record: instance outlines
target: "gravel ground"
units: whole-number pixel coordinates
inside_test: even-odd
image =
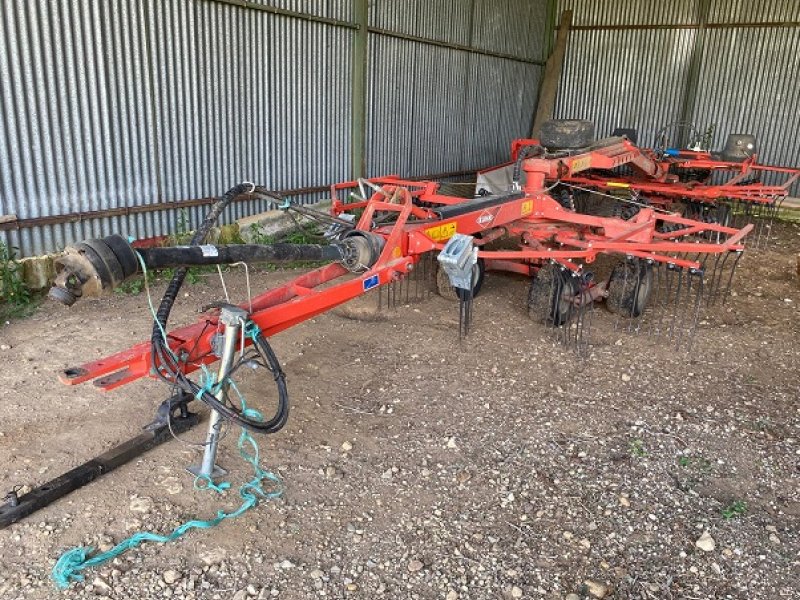
[[[662,340],[614,331],[614,320],[597,310],[591,351],[583,358],[553,342],[551,334],[525,317],[525,280],[491,273],[475,306],[475,324],[465,342],[457,338],[457,306],[437,297],[376,315],[369,297],[281,334],[272,341],[287,373],[294,407],[285,430],[261,442],[265,464],[284,479],[285,495],[214,529],[193,532],[174,544],[148,544],[88,573],[86,581],[58,593],[48,575],[60,553],[78,544],[109,545],[142,528],[163,533],[188,519],[238,506],[235,488],[222,495],[194,490],[184,468],[196,459],[196,450],[177,441],[169,443],[0,533],[0,598],[160,598],[211,599],[400,598],[479,599],[490,598],[771,599],[800,597],[800,407],[797,372],[800,293],[795,276],[800,228],[784,224],[772,250],[746,254],[728,303],[705,314],[693,352],[676,352]],[[105,396],[90,387],[61,387],[54,375],[61,368],[107,354],[147,336],[149,322],[144,296],[118,296],[65,309],[46,304],[32,317],[0,328],[3,398],[0,408],[0,489],[40,483],[134,434],[166,392],[153,381],[139,382]],[[220,295],[215,281],[188,287],[175,322],[193,320],[192,309]],[[249,479],[231,435],[224,441],[220,461],[236,483]],[[257,372],[247,375],[241,386],[251,403],[265,405],[263,380]],[[289,278],[288,273],[258,273],[256,290]],[[244,280],[233,274],[229,285],[241,295]],[[194,442],[203,435],[198,429],[183,436]]]

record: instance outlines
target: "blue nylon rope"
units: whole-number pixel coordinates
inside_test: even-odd
[[[207,529],[215,527],[227,519],[235,518],[253,508],[262,500],[270,500],[281,496],[283,492],[282,482],[278,476],[260,466],[260,450],[255,440],[246,430],[242,428],[237,445],[240,455],[253,468],[254,478],[238,487],[242,503],[239,508],[229,513],[219,509],[215,518],[208,520],[191,520],[179,526],[166,536],[150,532],[139,532],[122,541],[106,552],[94,554],[96,548],[79,546],[63,553],[54,566],[51,575],[54,582],[61,589],[66,589],[72,582],[83,581],[85,577],[81,572],[89,568],[99,566],[146,542],[164,543],[176,540],[192,529]],[[214,484],[209,477],[195,479],[195,489],[209,489],[221,493],[230,487],[230,483],[226,482]],[[255,409],[247,408],[245,400],[233,381],[228,382],[240,398],[243,416],[263,422],[263,415]],[[254,324],[246,329],[247,334],[254,338],[258,336],[259,330]],[[213,375],[206,378],[206,385],[210,388],[215,387]],[[270,482],[275,488],[271,491],[266,491],[263,486],[264,481]],[[206,485],[200,487],[198,480],[204,481]]]

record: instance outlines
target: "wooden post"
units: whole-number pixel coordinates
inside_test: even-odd
[[[572,10],[564,10],[562,14],[557,34],[555,46],[552,53],[546,62],[544,75],[541,83],[538,103],[531,135],[534,138],[538,137],[542,123],[553,118],[558,87],[565,57],[569,30],[572,24]]]
[[[366,175],[366,157],[365,153],[366,139],[367,86],[368,40],[368,15],[369,5],[368,0],[353,0],[355,17],[358,28],[354,36],[352,75],[352,97],[351,148],[352,178],[357,179]]]

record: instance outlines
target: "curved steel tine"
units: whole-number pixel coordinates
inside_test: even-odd
[[[714,288],[714,296],[712,300],[712,304],[716,302],[716,300],[719,296],[720,292],[720,288],[724,275],[726,264],[732,252],[728,251],[724,253],[724,255],[717,279],[713,284]]]
[[[567,278],[571,277],[571,273],[562,268],[559,277],[560,282],[559,289],[559,301],[570,299],[565,304],[568,306],[566,319],[560,329],[564,345],[568,347],[570,343],[571,329],[572,322],[574,315],[574,309],[573,298],[569,298],[569,292],[571,288],[567,283]]]
[[[664,300],[662,304],[662,309],[658,315],[658,334],[662,335],[666,332],[662,326],[664,323],[664,316],[670,309],[672,302],[672,284],[675,277],[675,266],[668,263],[664,268]]]
[[[581,311],[578,329],[576,331],[576,339],[578,354],[581,355],[587,350],[590,342],[591,324],[594,308],[594,302],[592,301],[589,282],[582,279],[580,295],[580,309]]]
[[[412,272],[412,275],[414,283],[414,291],[413,298],[414,302],[418,302],[420,299],[420,278],[422,274],[421,265],[419,264],[423,261],[420,260]]]
[[[583,293],[584,287],[583,282],[581,277],[578,277],[578,291],[574,301],[576,304],[574,311],[574,322],[570,326],[574,344],[575,344],[575,351],[580,354],[580,343],[583,324],[583,319],[585,315]]]
[[[695,340],[702,303],[702,297],[704,290],[704,280],[702,272],[700,272],[693,275],[697,276],[697,285],[696,296],[694,304],[694,317],[688,332],[687,352],[690,352]]]
[[[743,253],[740,251],[735,252],[737,255],[731,269],[730,274],[726,288],[725,292],[722,299],[722,304],[724,305],[729,297],[734,274]]]
[[[473,317],[474,299],[474,292],[473,292],[476,281],[476,273],[473,271],[470,284],[470,288],[467,294],[467,297],[465,310],[466,312],[465,317],[465,334],[468,334],[470,330]]]
[[[696,271],[690,268],[687,272],[683,306],[679,307],[678,315],[680,320],[678,332],[676,339],[676,348],[679,350],[684,334],[688,332],[689,327],[687,318],[691,316],[690,312],[692,304],[692,287]]]
[[[753,204],[753,220],[756,224],[756,232],[755,249],[761,249],[761,243],[763,232],[764,221],[761,218],[761,204]]]
[[[721,260],[723,254],[719,253],[715,255],[714,265],[710,272],[709,283],[710,283],[707,296],[707,303],[709,307],[713,304],[715,295],[715,287],[716,275],[720,267],[719,266],[720,258]]]
[[[578,288],[570,303],[571,307],[571,316],[569,331],[569,342],[575,344],[577,350],[580,322],[583,316],[582,280],[581,276],[571,271],[568,275],[572,277],[573,281],[577,281],[577,286],[569,285],[569,291]]]
[[[565,290],[563,267],[557,269],[554,279],[555,283],[555,292],[552,299],[553,303],[553,312],[551,313],[557,338],[564,346],[567,342],[565,330],[568,325],[571,314],[569,308],[561,326],[557,322],[562,320],[558,310],[558,306],[563,298]]]
[[[549,326],[555,327],[556,322],[555,318],[557,307],[557,299],[558,287],[557,289],[558,268],[553,264],[551,279],[550,277],[550,289],[548,297],[548,301],[546,304],[544,319],[544,323]]]
[[[463,298],[459,297],[459,341],[463,340],[464,336],[464,303]]]
[[[683,285],[683,277],[684,271],[683,267],[676,267],[678,274],[678,280],[676,285],[676,289],[674,303],[674,309],[672,315],[672,322],[669,329],[669,336],[672,340],[676,326],[676,322],[679,316],[680,299]]]
[[[626,296],[628,288],[628,277],[629,271],[628,266],[629,260],[626,256],[622,264],[624,273],[623,277],[622,288],[619,296],[622,301]],[[621,320],[626,308],[622,302],[620,302],[619,311],[615,314],[614,327],[615,331],[619,331],[621,328]]]
[[[649,303],[647,330],[648,335],[654,335],[655,320],[655,313],[660,310],[659,306],[661,293],[661,274],[660,263],[656,263],[650,262],[650,267],[653,273],[652,290]]]
[[[632,289],[632,300],[630,308],[630,320],[628,326],[628,331],[638,333],[639,331],[641,314],[638,318],[634,315],[636,306],[636,297],[638,293],[639,287],[641,284],[642,265],[640,259],[633,259],[632,263],[636,273],[635,277],[636,277],[634,286]]]
[[[785,199],[786,198],[780,198],[774,200],[771,205],[771,209],[769,219],[768,228],[769,226],[767,237],[765,244],[765,247],[767,247],[772,237],[773,231],[773,226],[779,214],[781,208]]]

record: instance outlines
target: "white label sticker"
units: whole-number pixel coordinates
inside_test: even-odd
[[[219,256],[217,247],[213,245],[201,245],[200,247],[204,257],[215,257]]]

